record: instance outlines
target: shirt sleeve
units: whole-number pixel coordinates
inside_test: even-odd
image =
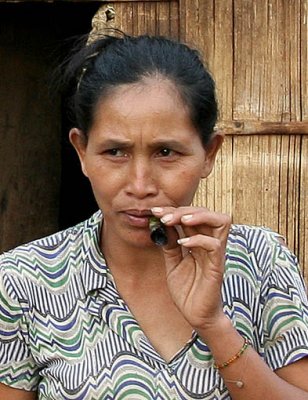
[[[307,291],[297,259],[294,254],[273,235],[273,249],[271,265],[268,273],[261,289],[261,299],[263,296],[263,311],[262,315],[264,332],[264,342],[265,356],[267,364],[274,370],[290,364],[304,357],[308,356],[308,312]]]
[[[3,255],[0,258],[0,382],[12,387],[25,390],[32,391],[37,389],[39,378],[38,368],[35,363],[31,354],[28,343],[29,336],[28,333],[28,322],[27,313],[28,309],[26,301],[18,296],[15,289],[17,278],[7,270]]]

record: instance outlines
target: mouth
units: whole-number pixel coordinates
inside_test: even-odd
[[[137,227],[143,228],[146,227],[148,228],[149,224],[149,218],[153,215],[150,210],[124,210],[126,211],[122,211],[122,215],[124,216],[125,222],[132,226]]]

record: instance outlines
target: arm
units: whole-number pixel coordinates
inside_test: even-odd
[[[248,399],[259,400],[308,400],[308,357],[273,372],[267,365],[250,346],[242,356],[225,368],[220,371],[233,400],[244,400]],[[204,333],[202,329],[197,333],[206,341],[212,352],[215,361],[219,364],[224,362],[236,354],[243,344],[243,339],[233,327],[230,321],[227,318]],[[238,388],[234,381],[241,380],[244,384],[243,388]]]
[[[11,400],[36,400],[37,398],[37,394],[36,392],[32,392],[16,389],[14,389],[6,385],[0,383],[0,399]]]
[[[168,286],[173,300],[185,318],[209,347],[216,363],[220,364],[226,361],[236,354],[242,346],[244,339],[237,331],[223,311],[221,297],[221,289],[224,273],[226,243],[230,228],[230,218],[222,214],[213,213],[205,209],[192,207],[181,207],[176,209],[165,208],[155,216],[163,217],[168,214],[168,218],[162,218],[168,228],[168,245],[163,247],[165,259]],[[273,372],[257,353],[250,346],[243,355],[227,367],[219,371],[224,380],[233,400],[290,400],[308,400],[308,386],[305,380],[308,373],[308,364],[306,360],[299,361]],[[183,239],[178,241],[177,230],[173,229],[177,224],[181,226]],[[242,380],[245,384],[239,389],[233,381]],[[304,372],[298,374],[302,368]]]
[[[285,367],[279,369],[275,371],[278,376],[284,380],[295,386],[299,387],[308,392],[308,382],[307,378],[308,374],[308,356],[298,361]]]

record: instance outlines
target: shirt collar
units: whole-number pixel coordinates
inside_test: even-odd
[[[86,294],[92,291],[103,288],[107,285],[107,268],[105,260],[99,246],[101,229],[103,218],[101,211],[99,210],[83,223],[82,238],[82,257],[83,263],[80,272],[80,277]]]

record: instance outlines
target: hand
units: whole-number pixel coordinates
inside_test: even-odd
[[[173,300],[180,311],[193,328],[205,330],[225,318],[222,310],[221,289],[224,271],[226,243],[232,219],[227,215],[209,211],[205,208],[189,207],[174,208],[170,207],[152,209],[154,215],[162,220],[167,228],[168,234],[168,244],[163,249],[167,274],[167,283]]]

